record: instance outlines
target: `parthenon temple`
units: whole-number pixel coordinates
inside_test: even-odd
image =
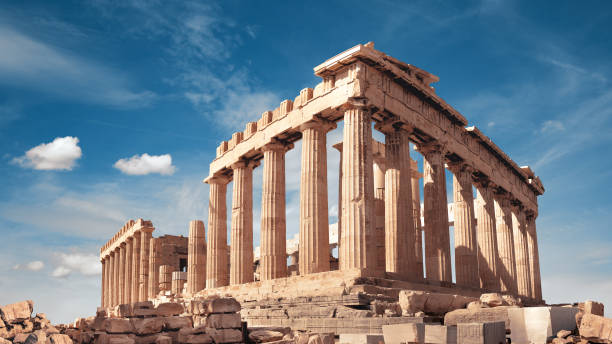
[[[204,182],[210,186],[207,226],[201,221],[190,221],[188,238],[168,236],[152,239],[153,223],[142,220],[128,222],[99,252],[103,270],[102,305],[106,307],[154,298],[164,290],[193,296],[215,293],[253,294],[258,298],[284,294],[307,295],[316,284],[343,286],[347,279],[357,279],[388,288],[398,285],[405,289],[445,291],[456,294],[475,295],[484,292],[498,292],[513,295],[533,304],[542,302],[536,219],[538,215],[538,198],[544,191],[541,181],[528,166],[521,167],[461,114],[438,96],[431,84],[440,80],[436,76],[384,54],[369,43],[348,49],[314,68],[314,74],[323,80],[315,87],[302,89],[294,100],[285,100],[219,145]],[[288,264],[285,154],[301,139],[301,169],[299,195],[299,248]],[[253,170],[260,166],[263,170],[259,257],[255,257],[253,239]],[[328,180],[327,133],[336,128],[339,121],[343,122],[343,140],[332,147],[340,151],[339,180]],[[336,184],[338,189],[337,240],[330,240],[330,230],[328,188]],[[452,173],[452,200],[447,199],[447,173]],[[227,188],[231,185],[229,243]],[[384,143],[373,139],[373,130],[384,134]],[[337,259],[329,252],[337,246]],[[449,223],[449,208],[454,221]],[[451,248],[451,232],[455,237]]]

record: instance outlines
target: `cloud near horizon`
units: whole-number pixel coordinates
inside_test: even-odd
[[[13,270],[20,270],[37,271],[42,270],[44,267],[44,263],[41,261],[32,261],[25,264],[18,264],[13,267]]]
[[[157,155],[157,156],[145,153],[141,155],[135,155],[130,158],[123,158],[114,163],[114,167],[123,173],[129,175],[145,175],[155,173],[163,175],[171,175],[175,172],[176,167],[172,165],[172,158],[170,154]]]
[[[32,168],[36,170],[72,170],[75,165],[77,160],[82,157],[82,149],[78,146],[79,140],[77,137],[67,136],[65,137],[58,137],[49,143],[43,143],[30,149],[23,156],[12,159],[12,162],[25,168]]]

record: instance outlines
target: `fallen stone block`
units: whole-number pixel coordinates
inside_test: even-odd
[[[206,331],[212,338],[215,343],[235,343],[243,341],[243,335],[241,330],[235,329],[221,329],[207,328]]]
[[[506,340],[506,334],[505,323],[500,321],[501,322],[475,323],[461,323],[457,325],[457,344],[505,344]]]
[[[158,315],[157,310],[152,308],[141,308],[137,309],[134,309],[133,312],[133,316],[136,317],[142,317],[140,318],[147,317],[154,317]]]
[[[51,334],[47,339],[47,343],[54,344],[73,344],[73,342],[70,338],[70,337],[64,334]]]
[[[339,343],[342,344],[376,344],[385,343],[383,335],[369,334],[340,334]]]
[[[139,309],[153,309],[154,307],[153,302],[151,301],[139,301],[141,302],[136,302],[132,304],[132,306],[134,310]]]
[[[385,344],[417,343],[424,343],[425,324],[421,323],[404,323],[400,324],[383,325],[382,327],[383,335]]]
[[[0,337],[0,344],[12,344],[12,342],[10,340],[6,339],[1,336]]]
[[[314,334],[309,336],[307,344],[334,344],[335,340],[333,334]]]
[[[508,314],[508,309],[520,309],[515,306],[499,306],[501,307],[472,309],[471,310],[465,309],[458,309],[447,313],[444,317],[444,324],[448,326],[456,325],[459,323],[474,323],[495,322],[502,321],[505,323],[506,329],[510,329],[510,322]]]
[[[45,344],[47,339],[47,336],[45,332],[41,330],[38,330],[30,334],[26,340],[25,344]]]
[[[16,344],[24,344],[29,336],[29,334],[24,333],[20,333],[16,335],[15,336],[13,339],[13,343]]]
[[[594,314],[587,313],[583,315],[579,330],[580,336],[592,342],[603,343],[607,341],[612,341],[612,319],[602,317]]]
[[[104,327],[106,332],[110,334],[117,334],[130,333],[134,332],[134,327],[129,319],[109,318],[105,320],[105,325]]]
[[[228,328],[241,328],[241,318],[239,313],[217,313],[215,314],[209,314],[206,319],[205,326],[211,328],[223,329]]]
[[[158,316],[166,316],[179,315],[183,313],[184,312],[184,308],[181,304],[168,302],[169,303],[163,303],[159,304],[156,308]]]
[[[203,333],[201,334],[191,334],[186,336],[181,339],[179,339],[179,343],[190,344],[208,344],[213,343],[213,339],[212,338],[209,334]]]
[[[165,326],[164,324],[165,329],[172,330],[177,330],[186,327],[191,327],[193,326],[191,317],[185,316],[169,316],[171,317],[164,318]]]
[[[450,311],[457,309],[465,308],[467,304],[478,299],[459,295],[446,294],[440,293],[433,293],[421,291],[407,290],[402,290],[399,294],[399,302],[403,315],[413,315],[418,312],[423,312],[427,314],[442,315]]]
[[[233,298],[218,298],[209,301],[207,305],[208,313],[235,313],[239,312],[241,308],[240,303]]]
[[[4,322],[8,324],[22,321],[30,318],[33,310],[33,301],[29,300],[15,303],[0,307],[0,317]]]
[[[144,335],[153,334],[161,332],[165,324],[165,318],[146,318],[144,319],[133,319],[132,322],[135,330],[134,332],[138,335]]]
[[[495,307],[507,305],[505,301],[499,293],[485,293],[480,296],[480,301],[490,307]]]
[[[528,307],[526,308],[517,308],[509,309],[508,314],[510,322],[511,339],[513,343],[521,343],[544,344],[561,330],[568,330],[572,331],[576,328],[575,315],[580,311],[576,308],[570,307]]]
[[[282,332],[270,330],[264,330],[257,330],[250,332],[248,337],[252,341],[256,343],[266,343],[276,341],[283,339],[284,335]]]
[[[129,336],[113,336],[109,338],[108,343],[109,344],[135,344],[135,340]]]
[[[457,326],[433,325],[425,324],[425,339],[424,343],[429,344],[457,344]]]
[[[338,306],[336,310],[336,318],[369,318],[374,316],[374,312],[370,310],[356,309],[350,307],[344,306]]]
[[[172,344],[172,338],[168,336],[158,336],[155,341],[155,344]]]

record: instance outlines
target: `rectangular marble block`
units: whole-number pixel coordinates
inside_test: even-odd
[[[362,334],[340,334],[339,343],[342,344],[385,344],[384,335]]]
[[[568,330],[572,331],[576,329],[575,316],[579,309],[571,307],[528,307],[524,308],[508,309],[508,316],[510,321],[511,339],[512,343],[517,343],[546,344],[548,338],[556,336],[557,332],[561,330]]]
[[[433,325],[425,325],[425,338],[424,343],[429,344],[457,344],[457,326]]]
[[[404,323],[400,324],[383,325],[382,327],[384,339],[384,344],[406,344],[417,343],[419,344],[424,343],[425,333],[425,324],[421,323]]]
[[[457,325],[457,344],[506,344],[505,335],[506,333],[504,321],[498,322],[476,323],[461,323]]]

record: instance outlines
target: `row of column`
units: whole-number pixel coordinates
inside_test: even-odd
[[[483,177],[477,179],[466,164],[448,164],[453,172],[453,191],[455,206],[455,257],[457,285],[492,290],[501,290],[541,299],[535,215],[529,215]],[[452,278],[446,190],[445,159],[442,146],[435,142],[419,145],[419,152],[424,156],[424,212],[425,248],[423,253],[421,234],[419,188],[412,185],[413,177],[410,164],[410,130],[398,123],[376,125],[385,135],[384,193],[378,196],[384,196],[384,270],[404,279],[423,280],[423,254],[427,280],[452,283]],[[372,121],[369,108],[354,107],[345,111],[339,191],[339,269],[379,270],[375,236],[375,197],[372,152]],[[210,189],[208,248],[206,256],[206,288],[253,282],[252,172],[256,162],[244,160],[231,165],[233,173],[233,195],[232,199],[230,271],[227,271],[226,190],[230,177],[216,177],[209,179]],[[329,233],[328,226],[326,133],[335,127],[334,123],[321,119],[316,119],[301,126],[302,141],[300,205],[300,234],[299,267],[300,275],[329,270]],[[285,154],[290,147],[281,142],[273,142],[262,148],[264,165],[261,215],[261,280],[286,277]],[[477,187],[477,199],[472,196],[472,185]]]
[[[156,295],[156,289],[149,290],[149,276],[150,246],[156,245],[152,240],[152,229],[144,228],[135,233],[124,242],[121,243],[102,260],[102,297],[101,302],[104,307],[112,307],[119,304],[146,301],[150,295]],[[151,248],[153,252],[157,251]]]

